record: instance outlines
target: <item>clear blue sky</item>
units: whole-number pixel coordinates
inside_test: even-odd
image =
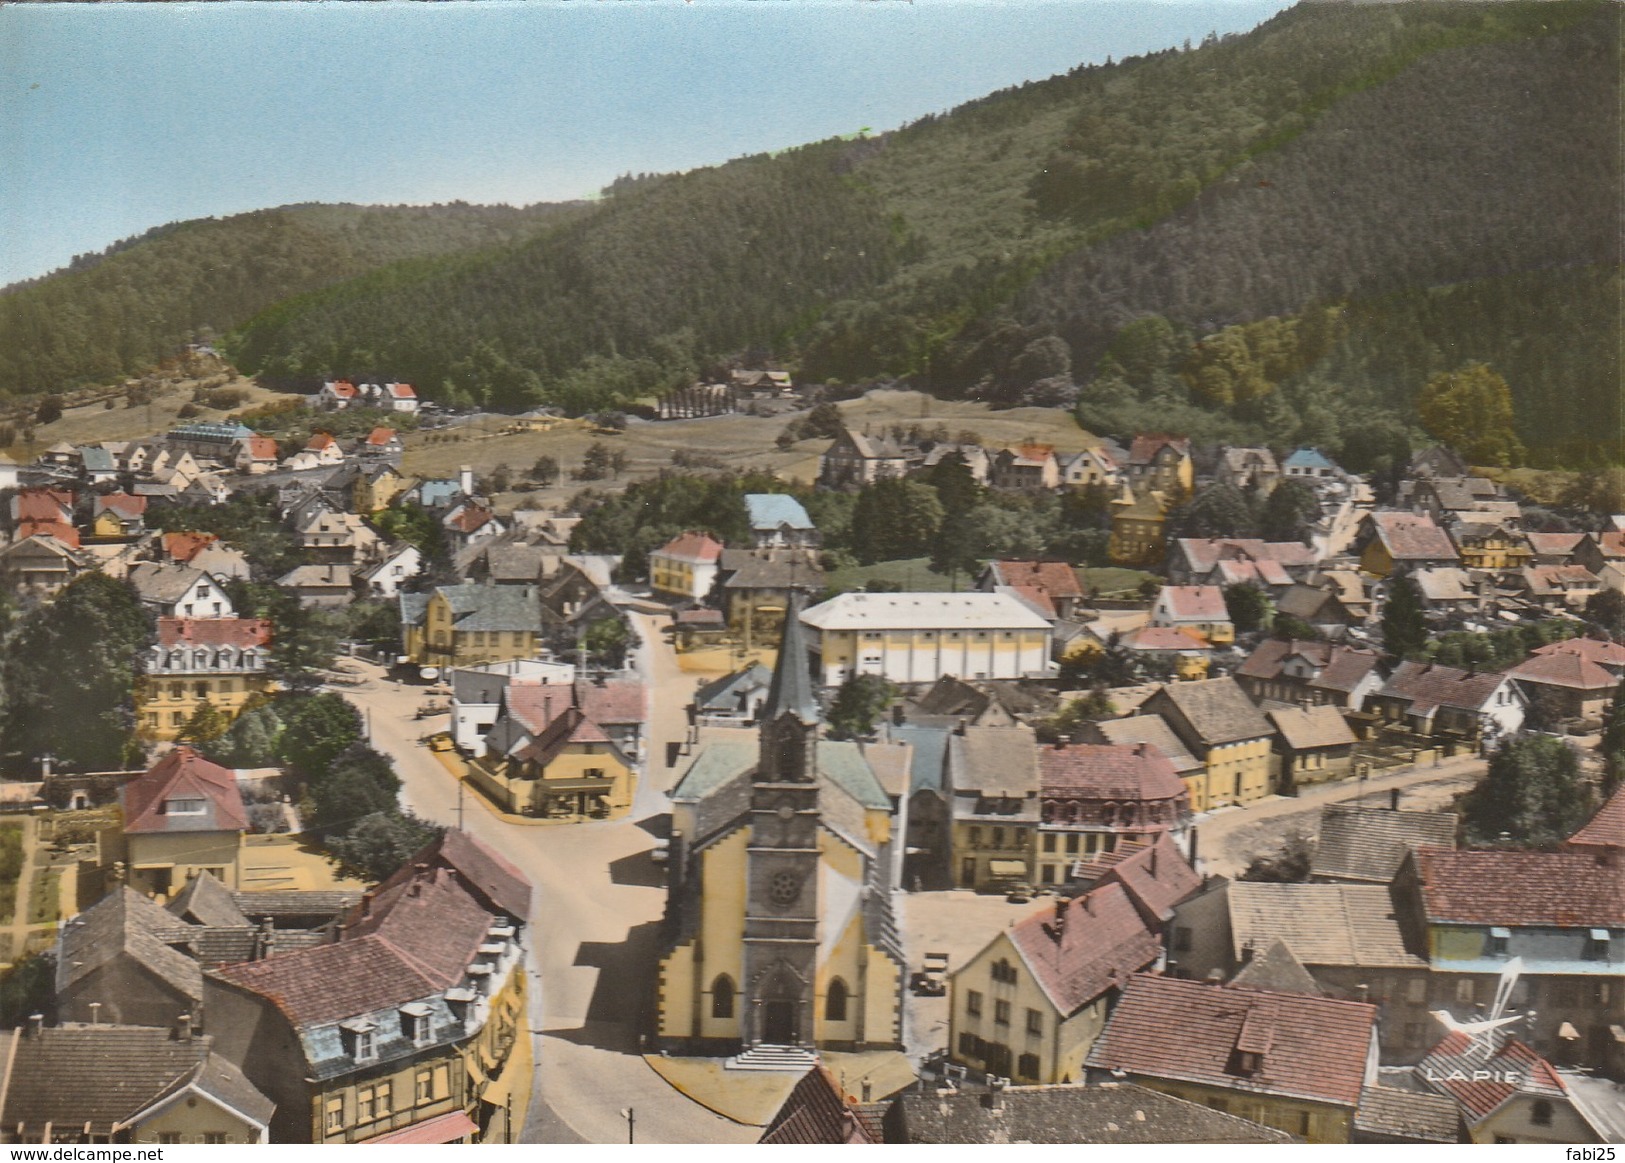
[[[699,0],[484,0],[474,3],[212,3],[0,6],[0,284],[41,274],[85,253],[166,222],[299,202],[421,203],[456,200],[523,204],[588,196],[620,173],[685,169],[865,128],[881,131],[1003,87],[1095,62],[1198,41],[1207,31],[1245,31],[1287,5],[1279,0],[1211,0],[1205,3],[1108,0]]]

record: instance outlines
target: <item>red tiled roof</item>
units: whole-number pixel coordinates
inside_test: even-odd
[[[1536,554],[1544,556],[1565,556],[1571,554],[1586,535],[1582,533],[1542,533],[1532,532],[1526,534],[1530,547]]]
[[[1567,1089],[1561,1078],[1546,1060],[1521,1041],[1511,1038],[1497,1048],[1482,1034],[1478,1040],[1461,1031],[1452,1031],[1416,1067],[1430,1085],[1449,1094],[1476,1123],[1488,1116],[1516,1092],[1533,1092],[1561,1098],[1567,1096]],[[1517,1083],[1502,1079],[1507,1073],[1519,1076]]]
[[[1226,585],[1256,582],[1266,587],[1283,587],[1291,584],[1292,577],[1281,563],[1271,560],[1256,561],[1246,560],[1225,560],[1218,563],[1217,570],[1219,580]]]
[[[1625,868],[1604,866],[1590,853],[1573,851],[1543,852],[1508,850],[1446,850],[1425,847],[1417,850],[1417,865],[1426,917],[1431,921],[1500,926],[1625,927]]]
[[[1458,554],[1448,535],[1429,516],[1400,512],[1378,512],[1368,515],[1376,532],[1394,560],[1457,560]]]
[[[1043,991],[1062,1015],[1070,1014],[1113,988],[1122,988],[1135,972],[1154,962],[1160,954],[1160,939],[1150,931],[1122,885],[1112,884],[1096,888],[1070,901],[1058,901],[1055,907],[1038,910],[1015,924],[1007,934]]]
[[[1086,1062],[1093,1068],[1125,1070],[1132,1075],[1193,1082],[1250,1092],[1302,1098],[1354,1108],[1359,1102],[1377,1011],[1369,1004],[1139,974],[1133,977]],[[1241,1041],[1263,1048],[1259,1068],[1249,1076],[1236,1072],[1236,1055]]]
[[[397,437],[396,429],[380,426],[374,428],[366,438],[366,444],[374,446],[386,446]]]
[[[1565,842],[1566,847],[1592,852],[1625,849],[1625,787],[1621,787],[1588,822]]]
[[[1134,436],[1129,451],[1129,464],[1148,464],[1163,446],[1170,446],[1177,452],[1185,456],[1189,456],[1190,444],[1189,438],[1162,434],[1145,434]]]
[[[286,952],[260,961],[225,966],[211,971],[213,976],[259,994],[272,1001],[296,1028],[337,1021],[388,1006],[425,997],[450,984],[435,981],[421,965],[384,939],[374,935]],[[483,928],[489,919],[476,912]]]
[[[1045,747],[1039,750],[1041,795],[1081,796],[1121,802],[1177,800],[1187,796],[1187,789],[1167,757],[1155,747],[1142,743],[1133,745],[1085,744]]]
[[[1401,663],[1378,694],[1408,700],[1413,710],[1423,710],[1440,706],[1476,712],[1483,708],[1500,685],[1506,681],[1506,675],[1498,672],[1472,672],[1435,664],[1408,661]]]
[[[759,1142],[763,1144],[875,1144],[883,1141],[880,1137],[872,1134],[868,1123],[846,1099],[844,1089],[827,1067],[817,1064],[799,1080],[766,1128]]]
[[[18,524],[15,537],[18,542],[34,536],[48,536],[74,548],[80,547],[80,534],[76,528],[59,520],[24,520]]]
[[[157,833],[187,830],[238,831],[247,829],[248,823],[234,775],[231,771],[205,759],[190,747],[182,746],[173,749],[144,774],[125,786],[122,792],[125,833]],[[209,810],[202,816],[165,815],[164,802],[176,799],[203,799]]]
[[[327,385],[334,395],[344,398],[353,397],[356,393],[356,389],[353,383],[348,381],[340,380]]]
[[[1604,558],[1614,558],[1625,557],[1625,532],[1615,531],[1592,534]]]
[[[1034,587],[1053,597],[1081,597],[1083,591],[1071,566],[1061,561],[1025,560],[999,560],[994,563],[999,580],[1005,585]]]
[[[1173,617],[1211,621],[1227,621],[1229,617],[1221,588],[1217,586],[1194,585],[1190,586],[1163,586],[1159,600]]]
[[[546,767],[569,746],[612,742],[599,726],[583,714],[579,708],[570,705],[561,713],[527,746],[518,753],[518,759],[536,762],[539,766]]]
[[[1127,649],[1139,651],[1210,651],[1210,645],[1186,629],[1175,627],[1145,626],[1122,637],[1121,644]]]
[[[1507,674],[1524,681],[1545,685],[1590,691],[1605,691],[1615,689],[1621,680],[1606,669],[1576,653],[1561,653],[1535,654],[1508,670]]]
[[[1625,646],[1608,641],[1589,638],[1572,638],[1538,647],[1532,653],[1538,656],[1558,654],[1575,654],[1595,664],[1607,667],[1625,667]]]
[[[466,504],[445,524],[449,527],[463,533],[472,533],[490,522],[493,518],[492,512],[484,507],[476,504]]]
[[[1054,619],[1058,613],[1049,595],[1039,587],[1028,585],[1011,585],[998,588],[998,592],[1007,593],[1032,608],[1034,612],[1047,619]]]
[[[537,682],[511,682],[505,690],[506,712],[532,735],[539,734],[567,707],[572,704],[572,691],[561,684],[549,684]]]
[[[1117,883],[1125,889],[1153,927],[1159,927],[1173,917],[1174,907],[1198,891],[1204,883],[1167,833],[1162,833],[1152,842],[1138,842],[1117,861],[1100,871],[1096,885]]]
[[[1584,566],[1575,564],[1525,566],[1521,571],[1527,585],[1533,593],[1557,593],[1576,586],[1584,588],[1594,586],[1600,582],[1597,575]]]
[[[19,523],[28,521],[41,522],[51,522],[62,521],[71,516],[76,498],[72,492],[43,489],[24,489],[15,496],[13,504],[15,518]]]
[[[307,443],[306,449],[312,451],[322,451],[334,445],[335,441],[333,436],[329,433],[323,432],[317,432],[312,435]]]
[[[142,516],[148,506],[149,498],[121,493],[113,493],[96,497],[95,510],[97,515],[104,511],[110,510],[128,519]]]
[[[179,645],[227,646],[245,648],[267,645],[271,639],[271,621],[246,617],[197,619],[174,617],[159,617],[158,622],[158,644],[164,647]]]
[[[259,435],[252,435],[244,439],[245,450],[251,458],[261,460],[276,460],[278,456],[278,447],[275,440],[271,437]]]
[[[408,383],[390,383],[385,386],[392,397],[400,399],[416,399],[415,387]]]
[[[188,563],[203,549],[219,540],[215,534],[199,532],[170,532],[163,534],[162,543],[164,554],[172,561],[178,563]]]
[[[685,532],[674,538],[655,552],[665,556],[693,562],[714,562],[718,560],[724,546],[705,532]]]
[[[600,724],[643,723],[647,718],[645,686],[637,681],[615,681],[602,684],[582,682],[576,686],[576,703],[587,717]]]

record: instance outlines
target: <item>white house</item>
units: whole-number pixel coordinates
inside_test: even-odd
[[[131,568],[128,577],[142,602],[154,608],[160,616],[196,618],[229,618],[235,616],[235,611],[220,579],[210,573],[185,565],[169,565],[154,563],[141,563]]]
[[[422,566],[422,555],[415,545],[403,542],[392,546],[386,550],[382,561],[363,573],[363,579],[371,595],[387,598],[395,598],[402,584],[417,575]]]
[[[455,745],[465,754],[478,754],[484,751],[483,739],[497,721],[503,701],[503,693],[512,682],[560,686],[559,706],[569,703],[571,686],[575,682],[576,672],[574,664],[533,659],[513,659],[476,666],[455,668],[451,673],[452,697],[452,732]]]
[[[1012,679],[1049,674],[1051,624],[1027,605],[1003,593],[845,593],[804,611],[802,621],[813,633],[812,650],[816,657],[817,675],[825,685],[837,685],[851,673],[877,674],[897,683],[929,683],[947,675],[976,679]]]

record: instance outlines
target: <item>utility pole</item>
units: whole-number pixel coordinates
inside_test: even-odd
[[[628,1129],[628,1137],[627,1141],[630,1146],[635,1142],[634,1132],[635,1124],[635,1109],[630,1108],[623,1108],[620,1112],[621,1116],[627,1121]]]

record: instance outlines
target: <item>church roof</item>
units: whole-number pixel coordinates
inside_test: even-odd
[[[800,595],[792,595],[784,621],[780,647],[767,697],[761,709],[760,720],[767,724],[787,712],[795,714],[802,722],[810,724],[819,721],[821,717],[819,706],[813,690],[810,660],[802,617],[802,601]]]

